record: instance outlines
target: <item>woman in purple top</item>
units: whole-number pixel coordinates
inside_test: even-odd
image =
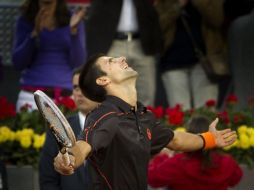
[[[17,112],[25,104],[29,104],[31,109],[36,109],[32,92],[38,89],[42,90],[53,98],[57,98],[60,96],[66,96],[71,94],[72,86],[71,82],[72,74],[72,70],[76,67],[80,66],[86,60],[84,25],[81,21],[84,16],[84,9],[80,9],[71,15],[64,0],[26,0],[24,4],[21,7],[22,14],[17,21],[14,47],[12,55],[13,65],[18,69],[22,71],[20,80],[21,86],[21,90],[18,97],[17,106]]]

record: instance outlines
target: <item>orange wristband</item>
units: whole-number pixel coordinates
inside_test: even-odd
[[[205,150],[214,148],[216,145],[215,139],[213,134],[210,132],[204,132],[206,133],[202,133],[200,134],[204,141],[204,148]]]

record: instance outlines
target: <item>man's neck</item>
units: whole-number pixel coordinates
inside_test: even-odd
[[[136,108],[137,100],[137,92],[135,86],[136,85],[130,84],[124,84],[126,85],[121,84],[120,85],[116,85],[112,86],[107,90],[109,95],[115,96],[120,98],[132,106],[135,106]]]

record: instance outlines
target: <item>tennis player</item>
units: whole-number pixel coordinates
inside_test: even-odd
[[[128,65],[125,57],[110,57],[99,54],[90,58],[83,69],[79,81],[80,87],[85,96],[92,100],[103,103],[87,116],[86,125],[81,137],[70,151],[71,164],[67,166],[63,164],[63,159],[61,153],[55,157],[54,164],[55,170],[64,175],[71,175],[79,165],[83,163],[86,158],[93,167],[93,185],[94,189],[99,190],[111,189],[118,190],[147,190],[147,169],[149,160],[151,156],[159,152],[162,148],[166,147],[173,150],[184,151],[193,151],[201,149],[210,149],[216,147],[223,147],[232,144],[237,138],[236,132],[229,129],[219,131],[215,128],[219,119],[215,119],[210,125],[208,131],[199,135],[183,132],[175,132],[159,123],[152,113],[146,109],[144,105],[137,100],[136,81],[139,74]]]

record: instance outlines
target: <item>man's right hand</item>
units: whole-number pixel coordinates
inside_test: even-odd
[[[59,152],[57,156],[54,159],[54,167],[57,172],[63,175],[70,175],[74,173],[74,169],[75,157],[71,155],[69,155],[70,159],[70,165],[68,165],[68,166],[64,164],[64,161],[63,154]]]

